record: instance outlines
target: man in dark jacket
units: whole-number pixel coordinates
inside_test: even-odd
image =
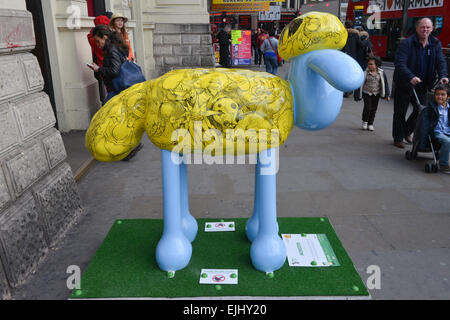
[[[350,21],[346,21],[345,24],[346,30],[347,28],[348,36],[347,41],[342,51],[346,53],[356,60],[357,60],[358,56],[358,54],[362,46],[361,43],[360,36],[358,30],[354,29],[353,27],[353,23]]]
[[[220,54],[219,61],[220,65],[227,68],[231,67],[230,45],[231,43],[231,26],[227,25],[226,25],[224,29],[221,30],[218,34],[218,38],[220,50]]]
[[[253,49],[254,55],[254,59],[255,65],[260,65],[261,61],[260,63],[261,58],[259,54],[259,49],[257,45],[257,38],[261,32],[259,27],[258,29],[252,32],[251,41],[252,51]]]
[[[427,90],[431,90],[437,75],[442,84],[448,84],[446,60],[442,52],[442,46],[439,40],[430,34],[434,28],[431,20],[427,18],[422,18],[417,22],[416,33],[400,43],[395,55],[395,69],[393,79],[395,84],[393,126],[392,131],[395,146],[399,148],[404,148],[403,139],[410,143],[412,142],[411,134],[414,130],[419,109],[415,102],[415,98],[411,91],[414,86],[421,104],[426,106],[427,94]],[[414,110],[406,122],[405,118],[410,101],[414,105]]]
[[[367,66],[368,57],[372,54],[373,49],[369,36],[368,32],[364,31],[360,31],[359,33],[361,42],[361,46],[359,51],[357,61],[360,65],[364,72],[366,70]]]
[[[346,30],[347,28],[348,36],[347,41],[342,51],[350,56],[357,61],[358,61],[359,52],[360,52],[362,45],[358,30],[354,29],[353,27],[354,25],[352,21],[346,21],[345,24]],[[348,97],[352,92],[346,92],[345,94],[344,92],[344,97]]]

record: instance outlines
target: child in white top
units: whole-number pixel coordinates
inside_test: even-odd
[[[373,125],[380,97],[389,101],[390,99],[390,94],[389,87],[386,75],[380,67],[381,65],[381,60],[377,57],[372,56],[368,60],[368,66],[364,73],[364,82],[362,86],[355,94],[355,100],[357,101],[361,100],[360,96],[360,92],[362,88],[362,97],[364,101],[364,106],[362,116],[362,129],[365,130],[374,131],[374,127]]]

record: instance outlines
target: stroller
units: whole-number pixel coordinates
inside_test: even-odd
[[[416,93],[415,89],[413,87],[413,92],[416,98],[417,105],[419,109],[419,113],[414,131],[412,147],[411,151],[406,151],[405,158],[408,160],[418,159],[418,152],[422,152],[427,153],[431,152],[433,156],[433,162],[425,162],[425,173],[435,173],[439,172],[439,154],[440,144],[438,140],[434,137],[433,129],[430,125],[430,112],[435,112],[430,108],[426,108],[425,106],[421,105]]]

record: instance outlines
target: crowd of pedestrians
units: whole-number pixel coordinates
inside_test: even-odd
[[[394,64],[395,68],[393,78],[393,96],[394,100],[392,129],[393,145],[398,148],[405,148],[405,143],[412,144],[416,141],[413,134],[418,126],[425,126],[420,132],[425,136],[417,137],[417,143],[425,144],[428,140],[424,138],[429,136],[432,144],[435,139],[440,147],[439,167],[443,173],[450,173],[449,162],[450,137],[448,103],[448,80],[447,65],[440,41],[430,33],[433,31],[433,22],[428,18],[422,18],[417,21],[415,33],[401,42],[396,51]],[[364,82],[361,88],[353,93],[355,101],[361,100],[361,91],[364,104],[362,115],[362,130],[374,131],[374,121],[379,99],[383,98],[389,101],[391,96],[386,75],[381,68],[381,61],[378,57],[374,56],[367,32],[354,29],[352,22],[348,21],[344,24],[348,32],[348,39],[343,51],[355,59],[364,71]],[[433,100],[428,102],[428,92],[435,90]],[[410,103],[412,104],[413,110],[405,120]],[[419,114],[424,107],[423,117],[418,118]],[[352,92],[348,92],[343,95],[347,98]],[[423,146],[420,150],[426,150]]]
[[[92,49],[93,62],[87,65],[94,71],[94,75],[99,82],[100,98],[104,104],[125,88],[118,85],[119,81],[126,82],[127,79],[124,79],[127,75],[126,71],[122,71],[122,68],[126,62],[134,62],[134,57],[126,27],[127,18],[120,14],[113,14],[110,11],[94,19],[95,28],[91,29],[87,37]],[[122,161],[129,161],[143,146],[140,142]],[[132,75],[131,77],[140,81],[146,80],[142,74],[140,75]],[[126,86],[136,83],[128,79],[129,84]],[[136,72],[140,72],[140,68],[135,68]]]
[[[278,67],[281,63],[281,59],[278,54],[278,44],[277,31],[274,27],[270,27],[267,31],[261,28],[258,28],[251,33],[251,52],[253,63],[260,67],[265,64],[266,72],[276,75]],[[214,28],[211,33],[213,38],[213,43],[216,42],[219,44],[219,64],[223,67],[228,68],[232,67],[230,48],[231,44],[231,27],[228,23],[218,31]]]

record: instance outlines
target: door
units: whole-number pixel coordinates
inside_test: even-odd
[[[99,0],[87,0],[88,14],[91,17],[95,17],[104,14],[106,10],[105,1]]]
[[[28,11],[32,14],[33,20],[36,43],[35,49],[30,52],[36,56],[40,66],[42,75],[44,80],[44,92],[48,95],[56,118],[56,108],[53,85],[50,66],[49,55],[45,30],[44,20],[42,8],[42,0],[26,0],[26,7]],[[56,123],[56,128],[58,128],[58,123]]]

